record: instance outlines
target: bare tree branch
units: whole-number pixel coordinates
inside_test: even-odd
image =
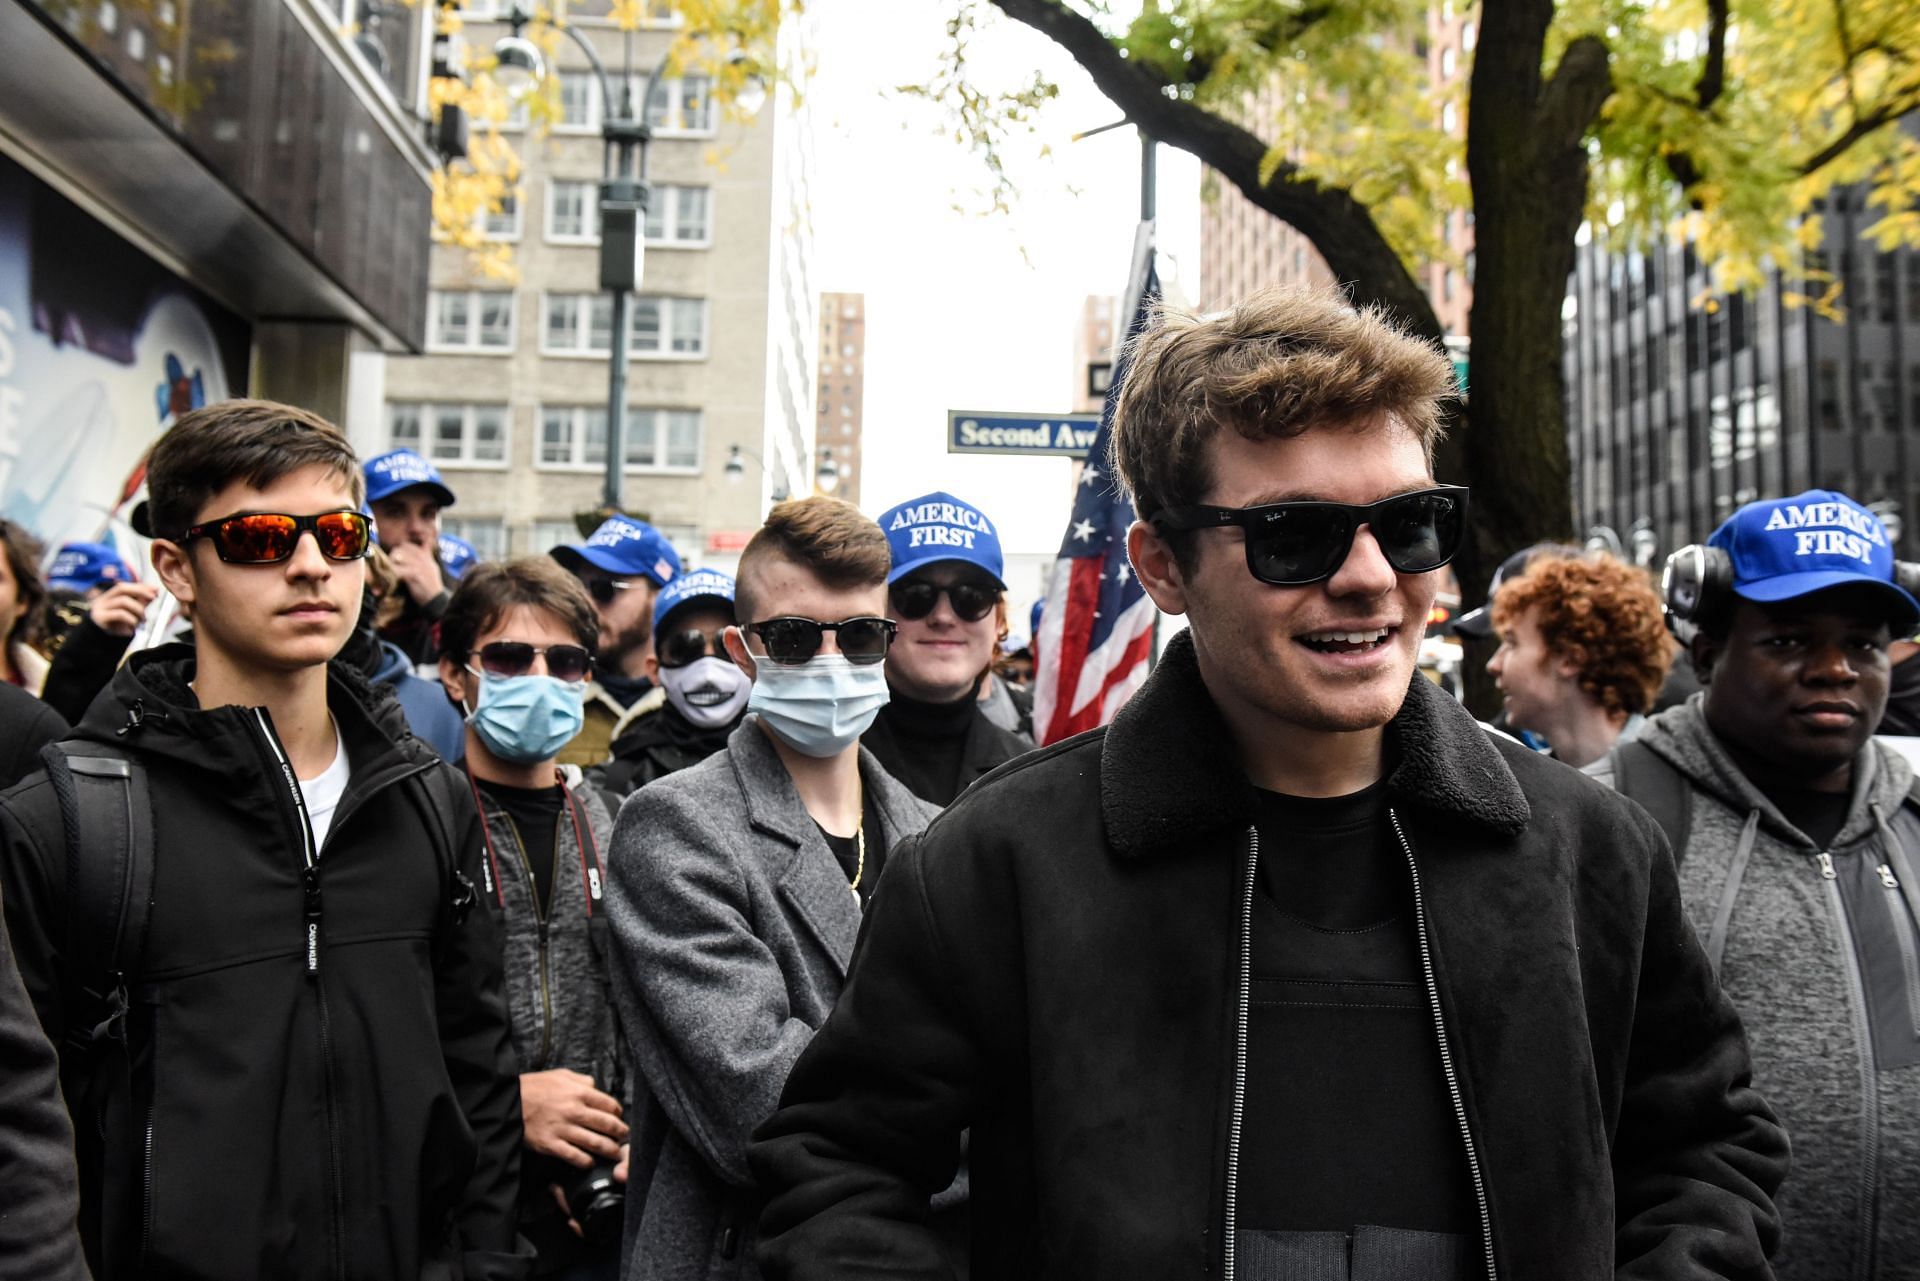
[[[1886,104],[1856,120],[1832,141],[1801,163],[1798,171],[1804,175],[1811,175],[1833,161],[1866,136],[1909,113],[1920,109],[1920,97],[1896,103]]]
[[[1700,78],[1695,85],[1695,103],[1702,111],[1711,110],[1726,87],[1726,42],[1730,7],[1729,0],[1708,0],[1709,20],[1707,54]]]
[[[1351,287],[1356,303],[1382,305],[1422,336],[1437,343],[1444,334],[1431,302],[1381,232],[1368,209],[1343,188],[1321,184],[1303,175],[1292,163],[1282,163],[1269,182],[1261,183],[1260,168],[1269,148],[1250,131],[1177,96],[1160,72],[1125,57],[1092,21],[1055,0],[991,0],[1003,13],[1043,34],[1067,51],[1132,122],[1157,141],[1191,152],[1242,191],[1251,202],[1296,228],[1312,242],[1339,280]]]

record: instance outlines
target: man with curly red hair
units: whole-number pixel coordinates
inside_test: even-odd
[[[1664,623],[1661,599],[1645,573],[1610,556],[1536,556],[1524,574],[1502,585],[1492,601],[1493,624],[1502,644],[1488,665],[1505,697],[1508,723],[1545,738],[1557,758],[1579,769],[1606,756],[1613,746],[1636,736],[1671,666],[1673,647]]]

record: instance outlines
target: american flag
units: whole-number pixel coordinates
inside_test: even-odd
[[[1060,555],[1053,568],[1039,631],[1034,723],[1041,746],[1107,723],[1147,675],[1157,609],[1133,575],[1126,551],[1126,533],[1136,514],[1111,472],[1110,447],[1114,410],[1126,370],[1125,348],[1114,366],[1098,432],[1087,457]],[[1157,273],[1149,256],[1137,306],[1128,328],[1128,340],[1141,331],[1160,292]]]

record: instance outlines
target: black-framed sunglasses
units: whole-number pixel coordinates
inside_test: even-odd
[[[1386,560],[1398,574],[1428,573],[1445,565],[1456,555],[1463,540],[1469,490],[1459,486],[1438,486],[1361,505],[1314,501],[1285,502],[1245,508],[1194,506],[1165,510],[1150,519],[1161,530],[1193,530],[1236,525],[1244,528],[1247,569],[1258,581],[1277,586],[1299,586],[1323,581],[1337,572],[1349,553],[1356,531],[1368,525]]]
[[[616,598],[618,593],[635,588],[638,584],[630,581],[605,578],[596,578],[586,581],[585,586],[590,596],[599,606],[610,606]]]
[[[708,632],[693,627],[663,634],[656,634],[655,641],[656,658],[662,668],[677,668],[686,666],[705,657],[726,657],[722,639],[724,628]]]
[[[878,663],[884,659],[898,628],[891,619],[863,616],[835,622],[824,622],[802,617],[782,617],[744,625],[743,630],[760,637],[767,648],[767,657],[780,665],[797,665],[812,659],[819,651],[827,631],[835,632],[840,654],[853,663],[864,665]]]
[[[591,654],[585,647],[572,644],[540,646],[518,641],[495,641],[482,646],[476,651],[482,673],[503,678],[522,676],[530,672],[536,655],[545,655],[547,674],[564,682],[573,683],[586,680],[592,668]]]
[[[269,564],[283,562],[293,557],[302,534],[311,531],[324,557],[336,561],[351,561],[367,556],[371,544],[371,525],[367,516],[352,509],[305,516],[270,513],[243,513],[195,525],[185,531],[182,542],[204,537],[210,539],[220,561],[237,564]]]
[[[996,584],[972,580],[964,580],[944,585],[927,580],[908,577],[897,581],[890,586],[889,597],[893,612],[903,619],[917,622],[933,612],[943,594],[947,597],[956,616],[968,623],[978,622],[994,609],[1003,594]]]

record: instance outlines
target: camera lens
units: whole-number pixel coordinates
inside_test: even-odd
[[[611,1245],[619,1240],[622,1227],[625,1189],[614,1177],[614,1164],[601,1162],[586,1170],[576,1172],[562,1185],[572,1218],[580,1225],[587,1243],[597,1247]]]

